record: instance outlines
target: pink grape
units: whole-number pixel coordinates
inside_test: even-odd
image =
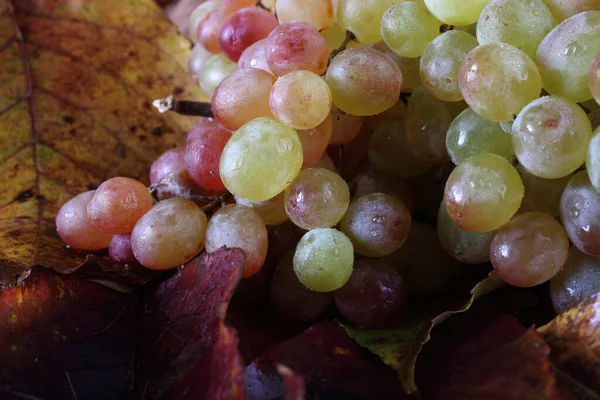
[[[272,71],[271,71],[267,62],[265,45],[266,43],[266,39],[262,39],[254,43],[244,50],[240,57],[238,61],[238,69],[242,69],[253,68],[261,69],[269,73],[274,75]]]
[[[302,169],[306,168],[317,162],[325,152],[332,136],[332,118],[330,113],[323,122],[314,128],[303,130],[299,130],[297,131],[302,144],[303,154],[303,160]]]
[[[228,7],[222,6],[209,12],[200,22],[198,26],[197,35],[198,43],[202,45],[209,53],[217,54],[221,52],[221,48],[219,42],[219,32],[226,19],[230,17],[234,11]]]
[[[275,16],[269,12],[262,9],[249,7],[241,9],[232,14],[223,24],[219,32],[219,45],[224,54],[233,61],[237,62],[242,54],[249,46],[258,41],[267,37],[277,26],[278,22]]]
[[[127,265],[139,264],[133,252],[131,244],[131,235],[114,235],[109,245],[109,254],[112,260],[122,264],[129,264]]]
[[[172,173],[177,173],[181,171],[185,171],[184,156],[185,147],[181,146],[166,151],[153,162],[150,168],[150,183],[154,185],[162,180],[166,176]]]
[[[332,134],[330,144],[335,145],[342,145],[350,142],[357,137],[363,125],[364,117],[352,115],[345,112],[333,105],[332,107],[331,114],[333,119]]]
[[[222,0],[222,3],[227,6],[231,8],[237,9],[252,6],[256,4],[256,0]]]

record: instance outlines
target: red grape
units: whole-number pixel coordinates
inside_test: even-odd
[[[131,235],[114,235],[109,245],[109,254],[112,259],[117,262],[123,264],[139,264],[133,252],[131,244]]]
[[[210,11],[199,23],[197,34],[198,42],[208,51],[214,54],[220,53],[221,49],[219,41],[219,31],[223,25],[226,19],[230,17],[234,11],[228,7],[222,6]]]
[[[250,7],[235,11],[223,24],[219,32],[219,45],[224,54],[233,61],[237,62],[244,50],[254,43],[267,37],[271,31],[277,27],[278,22],[275,16],[266,10]]]
[[[299,130],[297,131],[302,144],[303,154],[303,160],[302,169],[306,168],[317,162],[325,152],[331,137],[332,129],[332,118],[330,113],[323,122],[314,128],[303,130]]]
[[[181,146],[166,151],[153,162],[150,168],[150,183],[155,184],[162,180],[166,176],[172,173],[176,173],[181,171],[185,171],[185,166],[183,157],[185,148]]]

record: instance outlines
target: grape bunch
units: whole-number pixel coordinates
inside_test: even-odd
[[[600,0],[277,0],[271,10],[255,0],[207,0],[191,13],[189,38],[195,43],[189,61],[189,74],[211,100],[211,111],[188,134],[184,145],[163,153],[150,167],[149,186],[127,177],[115,177],[65,203],[56,217],[57,232],[69,247],[91,251],[107,248],[113,261],[159,270],[179,267],[203,251],[213,252],[225,245],[245,250],[244,278],[268,271],[272,308],[287,320],[306,321],[317,318],[334,303],[342,317],[359,326],[378,327],[395,323],[406,308],[409,293],[434,292],[470,265],[491,264],[499,276],[513,286],[530,287],[550,281],[555,309],[563,310],[600,289],[600,33]]]

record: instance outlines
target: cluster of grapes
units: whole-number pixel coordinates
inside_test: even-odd
[[[71,247],[93,251],[108,247],[112,259],[124,263],[138,263],[150,269],[168,269],[182,265],[204,249],[210,253],[225,245],[245,250],[244,278],[260,272],[269,253],[278,254],[270,291],[273,307],[291,319],[308,320],[318,317],[333,301],[344,318],[365,327],[391,324],[406,306],[408,292],[432,291],[444,285],[462,265],[490,262],[506,283],[526,288],[551,280],[554,305],[559,311],[600,289],[600,147],[600,129],[593,132],[600,116],[600,0],[334,0],[277,0],[274,14],[251,0],[207,0],[190,15],[191,37],[196,42],[189,61],[190,73],[211,99],[214,118],[207,118],[189,132],[185,146],[167,151],[151,165],[149,190],[141,182],[121,177],[109,179],[96,190],[78,195],[63,206],[56,219],[59,236]],[[345,150],[336,159],[342,168],[350,158],[352,168],[340,175],[327,150]],[[415,211],[437,220],[437,229],[412,219]]]

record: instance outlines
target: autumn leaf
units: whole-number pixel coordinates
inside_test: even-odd
[[[7,274],[13,277],[17,271],[39,265],[65,273],[73,272],[86,258],[86,253],[66,248],[56,233],[54,219],[59,207],[72,196],[93,188],[111,176],[129,176],[146,181],[147,170],[154,157],[163,151],[181,143],[184,133],[194,124],[194,119],[171,113],[161,115],[151,107],[152,100],[174,93],[186,98],[199,100],[203,98],[199,89],[187,76],[186,67],[190,44],[180,36],[152,0],[83,0],[76,2],[65,0],[0,0],[0,164],[3,186],[0,196],[0,265],[10,270]]]

